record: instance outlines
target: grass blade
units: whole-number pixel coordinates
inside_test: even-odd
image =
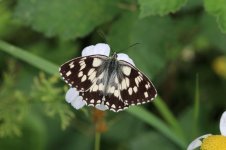
[[[28,63],[29,64],[34,66],[50,74],[58,74],[58,66],[40,57],[34,55],[26,51],[12,45],[0,40],[0,50],[1,50],[15,57]]]
[[[182,138],[184,140],[186,140],[185,135],[182,129],[177,120],[167,106],[162,99],[158,96],[154,102],[155,107],[156,107],[161,115],[172,128],[176,134]]]
[[[193,123],[193,130],[194,128],[193,134],[195,138],[197,136],[198,128],[198,123],[199,113],[200,97],[199,92],[200,94],[199,89],[199,76],[197,73],[196,77],[195,90],[194,106],[194,114],[193,118],[194,116]]]
[[[129,109],[128,108],[127,112],[143,121],[147,123],[153,127],[167,137],[173,141],[179,146],[183,149],[185,149],[186,145],[186,142],[185,142],[172,131],[167,125],[154,115],[146,110],[140,107],[133,107]]]

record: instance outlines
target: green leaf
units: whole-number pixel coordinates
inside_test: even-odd
[[[116,7],[117,1],[95,0],[96,1],[90,0],[84,0],[80,1],[74,0],[63,0],[65,1],[59,0],[19,0],[16,9],[15,16],[19,18],[23,22],[27,24],[32,26],[32,28],[38,31],[43,32],[46,36],[50,37],[54,36],[58,36],[64,39],[71,39],[84,36],[91,32],[95,27],[103,23],[112,19],[118,11],[118,8]]]
[[[216,1],[210,0],[204,0],[204,4],[206,11],[215,16],[219,25],[219,26],[222,31],[222,32],[226,33],[226,7],[225,3],[226,5],[226,0],[214,0]]]
[[[226,48],[225,50],[226,44],[226,35],[222,33],[218,27],[217,23],[218,22],[214,21],[214,17],[211,16],[204,13],[200,19],[200,32],[198,35],[196,43],[196,47],[199,49],[208,49],[208,47],[215,47],[219,50],[220,50],[224,53],[226,53]]]
[[[138,0],[138,1],[140,5],[140,11],[141,9],[140,16],[141,18],[152,15],[165,15],[169,13],[172,13],[178,10],[185,4],[187,0]]]

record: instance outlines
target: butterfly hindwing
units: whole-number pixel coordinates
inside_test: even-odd
[[[61,75],[65,82],[71,86],[71,87],[75,87],[77,90],[82,92],[86,91],[92,86],[95,81],[97,74],[97,69],[101,64],[107,57],[103,55],[90,55],[92,56],[79,57],[71,60],[62,65],[59,70]]]
[[[139,70],[128,63],[123,61],[119,61],[122,63],[122,71],[124,75],[124,77],[120,85],[121,96],[125,104],[130,105],[137,105],[145,103],[150,101],[154,99],[157,95],[156,89],[149,79],[141,72]]]
[[[105,107],[106,105],[109,109],[110,110],[114,111],[115,112],[121,111],[129,107],[129,105],[124,103],[124,102],[117,97],[113,94],[111,95],[105,96],[105,102],[104,100]]]
[[[103,97],[100,93],[96,91],[97,92],[79,92],[79,95],[82,96],[83,100],[85,101],[88,106],[95,106],[102,103],[103,99]]]

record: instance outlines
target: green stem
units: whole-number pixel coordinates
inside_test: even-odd
[[[194,128],[193,133],[194,137],[198,136],[196,135],[198,131],[198,125],[199,111],[199,107],[200,99],[199,92],[200,94],[199,89],[199,76],[197,73],[196,78],[195,92],[194,105],[194,114],[193,119],[194,117],[193,124],[193,130]]]
[[[100,150],[100,142],[101,134],[100,133],[96,131],[95,134],[95,150]]]
[[[5,42],[0,40],[0,50],[1,50],[9,54],[26,62],[50,74],[58,74],[58,67],[54,64],[40,57],[34,55],[24,50],[9,44]]]

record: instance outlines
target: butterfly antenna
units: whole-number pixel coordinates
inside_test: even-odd
[[[124,49],[118,51],[118,52],[122,52],[126,50],[139,44],[142,44],[140,43],[135,43],[131,45]]]
[[[104,32],[102,31],[104,30],[99,30],[97,31],[99,35],[104,41],[104,42],[108,44],[106,36]]]

